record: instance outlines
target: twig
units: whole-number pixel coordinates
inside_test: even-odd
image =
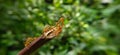
[[[38,38],[34,41],[28,46],[21,50],[18,54],[19,55],[29,55],[37,49],[52,39],[53,38],[44,38],[44,35],[42,35],[42,36]]]
[[[21,50],[18,54],[19,55],[29,55],[37,49],[52,39],[56,36],[62,31],[63,23],[64,20],[63,17],[61,17],[58,22],[57,22],[55,26],[49,26],[45,28],[42,35],[40,36],[42,37],[39,37],[36,39],[31,43],[29,43],[31,44],[27,46]]]

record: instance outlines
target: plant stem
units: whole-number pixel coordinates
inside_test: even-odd
[[[42,36],[38,38],[34,41],[28,46],[22,49],[18,54],[19,55],[29,55],[40,47],[44,45],[46,43],[52,39],[53,38],[44,38],[44,35],[40,35]]]

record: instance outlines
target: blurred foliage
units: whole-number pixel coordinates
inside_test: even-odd
[[[35,55],[120,55],[120,41],[119,43],[120,37],[120,0],[107,0],[107,2],[105,2],[105,0],[63,0],[58,1],[60,0],[0,0],[0,55],[16,55],[23,47],[24,49],[24,40],[28,37],[35,37],[40,36],[45,25],[54,25],[54,23],[58,20],[60,16],[64,16],[65,18],[65,22],[64,20],[65,25],[61,34],[59,37],[57,37],[39,49],[37,54]]]

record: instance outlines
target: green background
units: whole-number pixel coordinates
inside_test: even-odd
[[[46,25],[54,25],[57,20],[59,20],[60,17],[63,16],[65,17],[64,23],[64,27],[62,33],[58,36],[40,48],[38,50],[34,55],[120,55],[120,0],[108,0],[106,3],[105,0],[0,0],[0,55],[17,55],[18,52],[23,48],[24,48],[24,42],[27,37],[36,37],[41,35],[43,30]]]

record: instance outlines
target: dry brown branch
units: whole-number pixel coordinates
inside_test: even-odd
[[[42,46],[44,44],[52,39],[53,38],[43,38],[44,36],[43,34],[42,36],[38,38],[28,46],[21,50],[18,55],[29,55],[33,52],[38,48]]]
[[[57,22],[55,26],[50,26],[44,29],[43,34],[42,33],[41,37],[39,37],[36,39],[31,43],[20,51],[18,54],[19,55],[29,55],[37,49],[42,46],[49,41],[59,34],[62,30],[63,24],[63,17],[61,17],[58,22]]]

